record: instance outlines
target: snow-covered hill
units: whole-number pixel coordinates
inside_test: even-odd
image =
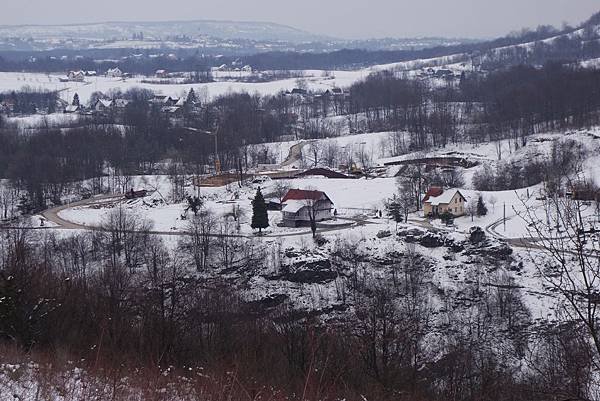
[[[101,41],[116,39],[130,39],[135,34],[143,33],[144,39],[159,40],[169,37],[185,36],[193,38],[209,36],[224,39],[246,39],[251,40],[300,42],[321,40],[326,39],[322,36],[316,35],[286,25],[264,22],[246,22],[228,21],[199,20],[195,21],[165,22],[111,22],[87,24],[57,25],[42,25],[0,26],[0,38],[19,37],[23,38],[64,40],[65,39],[84,39]]]

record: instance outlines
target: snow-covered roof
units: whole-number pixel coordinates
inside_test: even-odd
[[[296,213],[304,207],[307,206],[306,202],[298,200],[290,200],[286,201],[282,210],[284,212],[292,213]]]
[[[172,106],[166,106],[168,107],[163,107],[162,110],[163,112],[171,114],[172,113],[177,113],[180,109],[180,107]]]
[[[466,199],[458,189],[450,189],[445,191],[440,195],[436,197],[431,197],[425,202],[429,203],[434,206],[437,206],[441,204],[449,204],[454,197],[457,193],[464,199]]]
[[[112,106],[113,102],[112,100],[103,99],[99,99],[98,102],[105,107],[107,107],[107,108]]]
[[[114,105],[117,107],[122,108],[126,107],[129,103],[129,101],[125,99],[115,99],[114,101]]]

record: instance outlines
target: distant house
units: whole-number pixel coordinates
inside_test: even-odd
[[[450,70],[446,69],[438,69],[434,74],[435,77],[440,78],[450,78],[454,77],[454,73]]]
[[[156,95],[149,101],[154,104],[162,105],[168,100],[168,96],[164,95]]]
[[[173,106],[162,107],[162,112],[166,114],[168,117],[173,118],[179,118],[183,117],[183,110],[181,107]]]
[[[168,73],[167,71],[163,69],[160,69],[155,72],[155,76],[158,78],[168,78]]]
[[[293,88],[291,92],[291,95],[307,95],[307,90],[298,88]]]
[[[66,114],[69,114],[78,113],[82,111],[81,107],[78,105],[67,105],[64,110],[65,115]]]
[[[175,106],[178,102],[180,98],[173,98],[169,96],[163,95],[155,95],[153,99],[152,98],[151,103],[162,106],[167,107]]]
[[[333,88],[325,91],[324,95],[326,96],[333,97],[343,97],[345,94],[342,88]]]
[[[465,209],[466,197],[457,189],[444,190],[439,187],[430,187],[423,200],[423,208],[425,216],[434,217],[447,213],[449,213],[456,217],[463,216],[465,213]]]
[[[241,70],[245,72],[252,72],[253,70],[251,66],[249,65],[245,65]]]
[[[106,76],[112,78],[120,78],[123,76],[123,72],[117,67],[109,69],[106,73]]]
[[[318,222],[330,219],[332,218],[332,212],[334,204],[331,200],[324,192],[320,191],[294,189],[290,189],[282,200],[282,209],[283,225],[289,227],[295,227],[309,225],[311,221],[311,215],[314,215],[314,220]]]
[[[97,76],[97,72],[92,70],[90,71],[86,71],[85,74],[87,76]]]
[[[2,101],[4,102],[0,102],[0,113],[8,113],[12,112],[14,105],[14,103],[7,101]]]
[[[112,101],[114,102],[113,103],[112,107],[116,108],[114,109],[124,110],[129,103],[129,100],[123,99],[116,99]]]
[[[67,75],[67,79],[70,81],[77,82],[83,82],[85,78],[85,73],[82,71],[69,71]]]
[[[100,99],[96,101],[96,102],[92,107],[95,112],[106,112],[111,110],[114,106],[114,102],[111,100],[104,99]]]

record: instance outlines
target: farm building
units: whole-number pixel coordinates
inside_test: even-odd
[[[82,71],[71,71],[67,74],[67,78],[69,81],[78,82],[83,82],[85,78],[85,73]]]
[[[111,110],[114,106],[114,102],[111,100],[104,99],[100,99],[96,101],[96,102],[93,106],[93,110],[97,112],[105,112]]]
[[[330,219],[332,218],[333,202],[324,192],[311,190],[290,189],[282,200],[282,205],[283,225],[289,227],[294,227],[310,225],[311,220],[318,222]]]
[[[121,78],[123,75],[122,71],[117,67],[109,69],[108,70],[106,73],[107,78],[108,77],[117,78]]]
[[[65,107],[64,112],[65,114],[78,113],[82,111],[80,106],[78,105],[69,105]]]

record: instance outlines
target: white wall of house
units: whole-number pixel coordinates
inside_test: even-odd
[[[327,200],[323,200],[317,202],[314,207],[316,209],[315,218],[316,221],[323,221],[332,218],[332,214],[333,204]],[[310,206],[306,206],[301,208],[298,212],[294,213],[287,212],[283,211],[283,220],[288,222],[292,221],[305,223],[310,221],[310,213],[309,215]]]

